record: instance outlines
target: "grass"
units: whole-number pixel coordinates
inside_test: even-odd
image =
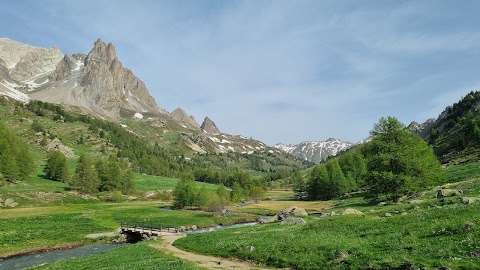
[[[0,219],[0,228],[3,228],[0,232],[0,254],[4,255],[10,253],[14,253],[23,250],[42,247],[52,247],[64,243],[72,243],[76,242],[87,243],[90,241],[84,237],[87,234],[95,232],[108,230],[110,229],[97,224],[93,218],[75,213],[62,213],[58,214],[27,216],[12,218],[4,218]]]
[[[179,180],[176,178],[165,177],[148,175],[135,173],[134,175],[136,188],[138,191],[155,190],[173,190],[177,184]],[[218,185],[200,182],[195,182],[198,188],[204,187],[208,190],[215,191],[218,187]]]
[[[131,201],[122,203],[67,204],[62,206],[24,208],[1,209],[0,222],[0,255],[34,248],[51,247],[64,243],[88,243],[92,241],[85,238],[85,234],[113,231],[119,227],[120,222],[141,223],[146,223],[168,227],[190,226],[195,225],[202,227],[212,226],[218,224],[228,224],[255,221],[257,216],[239,213],[234,213],[227,215],[217,215],[213,213],[198,211],[164,211],[159,208],[167,205],[161,202],[143,201]]]
[[[291,267],[297,269],[415,269],[425,267],[424,269],[438,269],[443,266],[455,269],[478,269],[479,264],[480,244],[478,240],[480,236],[480,204],[466,205],[451,205],[438,209],[420,210],[412,211],[405,215],[397,215],[390,218],[380,218],[375,215],[353,216],[336,216],[328,218],[308,218],[308,224],[291,226],[272,224],[193,235],[176,241],[175,245],[181,248],[200,253],[226,257],[236,257],[246,260],[253,260],[277,267]]]
[[[105,270],[112,269],[127,269],[131,270],[142,269],[182,270],[198,270],[203,268],[196,267],[191,263],[166,254],[147,245],[147,243],[141,243],[133,245],[126,245],[110,252],[81,258],[64,260],[60,262],[49,264],[34,268],[32,269],[52,269],[71,270],[90,269],[101,269]]]
[[[452,165],[448,166],[445,170],[449,182],[456,182],[480,177],[480,162],[469,162],[469,163],[457,165]]]

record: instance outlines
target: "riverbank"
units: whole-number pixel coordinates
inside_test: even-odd
[[[23,256],[41,253],[57,250],[59,250],[70,249],[78,247],[83,246],[86,244],[79,242],[76,242],[72,243],[65,243],[53,246],[47,247],[41,247],[24,250],[0,255],[0,262],[4,260],[5,260],[18,257]]]

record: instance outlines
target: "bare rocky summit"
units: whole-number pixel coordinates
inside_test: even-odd
[[[195,128],[200,128],[200,126],[197,122],[195,118],[187,113],[186,111],[181,108],[177,108],[169,114],[176,120],[187,125],[187,126]]]
[[[221,133],[219,129],[217,127],[215,123],[208,117],[206,117],[203,122],[201,126],[200,127],[202,130],[210,134],[219,134]]]

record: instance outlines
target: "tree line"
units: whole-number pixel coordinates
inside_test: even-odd
[[[111,156],[107,159],[99,159],[95,162],[85,155],[80,156],[73,175],[71,175],[68,166],[68,161],[64,154],[57,150],[49,152],[46,164],[44,168],[45,177],[52,180],[64,182],[70,184],[73,188],[85,193],[91,193],[107,191],[119,191],[125,194],[131,193],[135,190],[133,174],[127,161]]]
[[[221,184],[216,191],[210,191],[203,188],[197,188],[195,184],[195,175],[187,173],[183,175],[177,184],[174,191],[174,197],[175,195],[173,206],[178,209],[185,208],[189,208],[193,207],[198,209],[217,212],[223,209],[227,205],[231,203],[237,203],[246,200],[256,200],[261,198],[265,192],[265,187],[261,182],[256,179],[252,179],[247,172],[240,172],[230,175],[237,180],[234,181],[229,189]]]

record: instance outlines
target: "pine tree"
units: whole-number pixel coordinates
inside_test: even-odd
[[[4,179],[11,182],[22,181],[28,180],[29,177],[34,170],[35,169],[32,157],[28,149],[28,145],[24,142],[7,128],[4,125],[0,124],[0,171],[3,175]]]
[[[184,174],[180,179],[177,184],[175,188],[174,193],[175,198],[174,200],[173,207],[177,209],[181,209],[195,204],[195,197],[196,193],[194,185],[194,180],[193,175],[189,174]]]
[[[349,191],[348,188],[348,184],[344,174],[343,173],[337,159],[333,159],[326,164],[326,167],[328,172],[329,180],[331,188],[331,193],[332,197],[335,197],[343,194]]]
[[[393,117],[381,118],[371,133],[374,137],[372,141],[367,144],[364,150],[367,158],[367,166],[368,170],[367,179],[367,184],[372,197],[376,197],[380,195],[388,195],[392,200],[396,201],[403,195],[409,192],[415,191],[441,183],[445,178],[444,173],[431,147],[417,135],[405,130],[403,124]],[[381,129],[384,132],[376,132]]]
[[[78,162],[75,172],[75,175],[73,179],[73,185],[81,191],[87,193],[92,193],[97,192],[100,184],[98,177],[97,172],[94,167],[92,161],[84,155],[81,155]]]
[[[49,152],[47,162],[44,169],[45,177],[52,180],[64,182],[68,182],[70,177],[70,173],[68,169],[67,159],[64,154],[57,150]]]

